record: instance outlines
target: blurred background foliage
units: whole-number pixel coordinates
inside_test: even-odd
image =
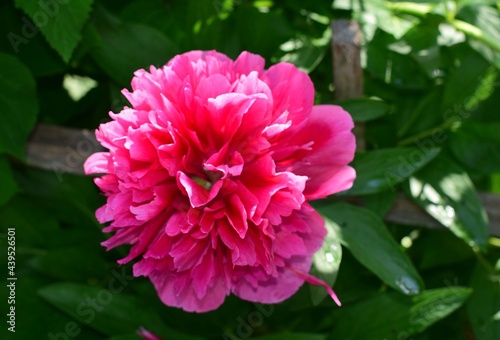
[[[476,191],[500,194],[500,11],[500,2],[494,0],[416,1],[351,0],[319,1],[282,0],[121,0],[6,0],[0,2],[0,232],[2,280],[6,277],[7,228],[16,228],[17,321],[16,334],[7,331],[2,321],[2,339],[138,339],[136,332],[141,326],[165,339],[241,339],[250,337],[263,340],[378,339],[500,339],[500,239],[488,236],[488,221]],[[128,86],[134,70],[152,65],[161,66],[176,54],[195,49],[215,49],[234,58],[244,49],[264,56],[269,64],[289,61],[310,74],[316,87],[316,103],[333,103],[331,36],[330,21],[346,17],[360,21],[363,35],[364,98],[341,102],[357,121],[366,123],[367,151],[357,153],[354,165],[359,174],[353,189],[341,195],[362,195],[364,208],[326,200],[315,205],[326,218],[329,235],[315,258],[313,271],[333,285],[344,306],[339,308],[318,288],[305,285],[294,297],[276,306],[259,306],[230,297],[219,310],[205,314],[191,314],[162,305],[148,279],[131,277],[131,266],[118,267],[115,261],[128,251],[122,248],[108,253],[98,244],[106,238],[94,217],[94,210],[105,202],[89,178],[26,167],[24,149],[31,131],[38,122],[92,130],[107,119],[108,110],[118,112],[126,103],[119,90]],[[433,230],[384,223],[382,219],[399,195],[405,195],[449,229]],[[4,279],[0,296],[3,316],[8,309]]]

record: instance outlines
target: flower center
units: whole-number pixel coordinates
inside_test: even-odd
[[[193,176],[192,179],[195,182],[205,189],[208,190],[209,190],[212,188],[214,181],[208,181],[196,176]]]

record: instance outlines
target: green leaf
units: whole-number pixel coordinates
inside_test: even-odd
[[[441,151],[437,148],[389,148],[359,153],[357,153],[354,160],[351,164],[356,171],[356,178],[351,189],[342,193],[349,195],[357,195],[378,193],[388,190],[394,190],[394,186],[409,177],[415,172],[423,167]]]
[[[423,331],[431,325],[449,315],[463,304],[471,293],[470,289],[462,287],[448,287],[424,291],[418,295],[412,297],[402,296],[396,293],[387,293],[381,294],[352,306],[344,307],[335,313],[336,324],[333,328],[330,339],[354,340],[358,339],[369,340],[392,339],[406,339]]]
[[[346,111],[350,113],[354,121],[359,122],[365,122],[377,119],[384,116],[389,113],[391,109],[389,105],[382,101],[373,99],[363,98],[361,99],[350,99],[337,102],[336,104],[342,106]]]
[[[104,251],[97,243],[94,247],[77,247],[57,249],[50,249],[45,254],[38,256],[31,261],[31,265],[37,270],[52,277],[65,280],[78,281],[86,281],[91,279],[104,278],[108,272],[103,255]]]
[[[137,334],[131,334],[129,335],[120,335],[111,337],[106,340],[142,340],[144,339]]]
[[[9,53],[15,53],[18,58],[29,68],[35,77],[53,75],[64,71],[67,66],[60,57],[55,50],[53,50],[42,35],[34,32],[38,32],[35,27],[21,10],[17,10],[14,6],[14,4],[9,2],[5,2],[0,5],[0,31],[7,32],[7,39],[0,39],[0,50]],[[32,57],[36,55],[36,58]]]
[[[343,245],[348,248],[356,259],[391,287],[405,294],[416,294],[423,290],[423,282],[407,255],[403,252],[379,217],[369,210],[344,203],[336,203],[328,205],[322,202],[318,209],[321,214],[332,221],[331,225]]]
[[[500,123],[480,123],[468,122],[462,125],[459,129],[450,135],[450,146],[454,156],[464,165],[469,169],[473,169],[476,173],[485,174],[496,172],[500,172],[500,134],[497,132],[500,131]]]
[[[269,335],[258,337],[252,337],[253,340],[326,340],[327,337],[325,335],[317,334],[306,333],[302,333],[282,332],[284,333],[280,333]]]
[[[474,257],[472,249],[459,239],[445,230],[438,231],[434,231],[431,233],[422,233],[418,238],[414,247],[418,248],[421,258],[418,266],[421,270],[439,267],[450,266]]]
[[[93,48],[91,52],[94,59],[99,66],[114,80],[122,86],[129,85],[135,71],[142,68],[147,68],[151,65],[159,67],[165,65],[178,51],[178,47],[159,31],[153,28],[140,24],[135,24],[128,22],[122,22],[101,7],[95,9],[96,15],[96,25],[97,29],[101,35],[101,40],[99,44]]]
[[[283,15],[276,11],[269,11],[266,13],[262,13],[252,6],[243,4],[235,8],[234,14],[232,18],[235,32],[236,32],[235,39],[237,39],[240,50],[248,50],[262,55],[266,57],[271,56],[278,52],[280,46],[295,36],[295,32]]]
[[[442,103],[443,117],[445,121],[455,119],[461,120],[469,117],[474,106],[470,102],[478,95],[478,91],[483,83],[483,79],[491,72],[491,65],[475,51],[469,48],[457,47],[456,50],[457,55],[460,59],[460,66],[450,74],[445,86],[444,92],[442,96]]]
[[[76,322],[64,313],[58,310],[46,302],[37,294],[37,290],[47,284],[48,280],[39,277],[28,271],[24,270],[15,283],[16,289],[15,304],[7,305],[9,289],[4,289],[0,290],[0,298],[6,315],[10,306],[15,306],[16,322],[15,333],[7,332],[7,326],[2,326],[2,339],[6,340],[10,339],[14,340],[25,339],[72,339],[91,340],[100,339],[102,335],[86,327],[82,324]],[[2,280],[0,283],[2,287],[6,287],[11,281]],[[7,317],[5,317],[4,322],[6,321]]]
[[[488,222],[486,213],[479,199],[472,182],[465,171],[453,161],[445,156],[441,156],[435,160],[427,167],[416,173],[414,177],[410,178],[408,192],[413,200],[433,217],[472,247],[485,251],[488,237]]]
[[[477,339],[486,340],[500,339],[500,272],[490,273],[483,267],[481,263],[477,263],[470,282],[470,287],[474,290],[467,304],[467,313]]]
[[[39,206],[37,201],[34,201],[21,196],[17,195],[4,206],[0,207],[0,220],[5,228],[10,227],[16,229],[16,234],[20,242],[19,246],[20,248],[32,246],[41,247],[39,246],[48,247],[54,245],[61,230],[57,220],[48,212]]]
[[[387,6],[385,1],[381,0],[373,0],[365,2],[366,8],[366,12],[375,17],[379,28],[394,36],[397,39],[399,39],[418,22],[415,18],[409,17],[400,17],[395,15],[391,12]]]
[[[382,219],[388,213],[394,205],[398,197],[399,192],[395,191],[385,191],[385,192],[369,195],[364,196],[363,199],[364,207],[365,207],[373,212]]]
[[[100,230],[101,226],[96,220],[95,215],[95,211],[100,205],[104,203],[104,197],[100,195],[93,182],[92,178],[67,174],[61,174],[55,171],[51,172],[32,168],[27,168],[14,174],[19,185],[22,191],[37,199],[37,205],[58,218],[63,221],[81,227],[85,226],[93,230]],[[80,160],[83,156],[73,149],[75,159]]]
[[[117,335],[129,333],[133,333],[142,326],[156,334],[168,334],[177,339],[182,339],[182,335],[176,333],[165,326],[159,316],[142,301],[135,296],[127,295],[122,290],[126,287],[118,281],[111,278],[106,288],[69,283],[58,283],[47,286],[38,291],[40,296],[79,322],[107,335]]]
[[[81,31],[90,14],[93,0],[65,1],[49,1],[15,0],[16,5],[29,15],[33,22],[40,30],[49,43],[60,55],[65,62],[68,63],[74,50],[78,44],[81,38]]]
[[[297,38],[294,38],[281,45],[280,49],[284,54],[279,59],[279,61],[292,63],[302,70],[308,73],[312,72],[316,67],[322,61],[331,42],[331,31],[329,27],[325,31],[322,38],[316,39],[308,36],[302,35]]]
[[[0,189],[1,187],[0,194],[0,206],[6,204],[14,195],[18,190],[18,188],[13,176],[11,168],[6,158],[0,155]]]
[[[336,235],[334,228],[329,220],[326,220],[325,226],[327,230],[327,234],[321,248],[313,255],[313,265],[311,269],[311,274],[323,280],[332,287],[337,277],[337,276],[342,257],[342,249],[340,244],[338,235]],[[313,285],[309,285],[311,294],[311,298],[314,305],[321,303],[324,298],[328,295],[325,288]]]
[[[471,47],[477,51],[487,60],[500,69],[500,43],[500,12],[497,10],[489,6],[482,6],[477,3],[462,7],[456,17],[463,20],[467,23],[472,25],[474,33],[471,34],[464,30],[464,32],[475,39],[469,40]],[[478,33],[474,34],[477,29],[479,29]]]
[[[35,85],[35,81],[30,72],[17,58],[7,54],[0,53],[0,111],[2,122],[0,125],[0,152],[7,152],[21,159],[25,158],[24,151],[27,138],[35,124],[38,111],[38,104]]]
[[[386,83],[394,86],[398,88],[411,90],[426,89],[429,87],[429,80],[425,71],[416,60],[409,55],[404,55],[390,50],[389,46],[397,41],[394,37],[378,29],[375,33],[374,37],[366,46],[366,52],[367,56],[366,69],[370,74]]]

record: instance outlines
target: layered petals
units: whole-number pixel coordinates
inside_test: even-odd
[[[85,173],[97,175],[95,182],[107,198],[106,204],[95,212],[99,222],[108,224],[104,231],[114,234],[102,244],[108,249],[127,244],[132,246],[128,255],[118,262],[122,264],[134,260],[134,276],[148,276],[156,289],[161,300],[167,305],[194,312],[205,312],[218,308],[231,293],[249,301],[265,303],[277,303],[293,295],[305,281],[322,285],[336,298],[329,286],[308,274],[314,253],[320,248],[326,233],[323,219],[307,202],[350,188],[356,174],[348,164],[353,158],[355,146],[352,118],[338,106],[313,106],[314,88],[310,78],[291,64],[281,63],[265,69],[265,59],[245,51],[234,61],[217,51],[192,51],[175,57],[163,67],[136,71],[132,83],[132,91],[124,90],[124,94],[131,104],[118,114],[110,113],[111,121],[100,126],[95,136],[109,151],[92,154],[85,163]]]

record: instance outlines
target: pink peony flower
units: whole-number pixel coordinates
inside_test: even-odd
[[[163,68],[137,71],[132,81],[132,92],[122,91],[133,107],[126,107],[118,114],[110,113],[112,121],[101,125],[96,132],[97,140],[110,151],[93,154],[85,163],[86,174],[105,174],[94,181],[107,197],[107,203],[95,213],[100,223],[111,222],[103,231],[115,234],[102,244],[109,249],[125,244],[133,245],[128,256],[118,261],[121,265],[139,257],[133,268],[134,276],[149,276],[163,302],[187,311],[204,312],[218,308],[230,292],[250,302],[276,303],[288,298],[298,290],[305,281],[326,286],[332,297],[337,299],[330,287],[320,280],[309,275],[313,255],[321,246],[326,233],[323,219],[307,202],[350,188],[355,177],[355,171],[347,165],[353,158],[355,147],[352,118],[339,107],[330,105],[313,106],[314,88],[309,76],[289,63],[280,63],[265,70],[265,59],[245,51],[234,61],[215,51],[192,51],[175,57]]]

